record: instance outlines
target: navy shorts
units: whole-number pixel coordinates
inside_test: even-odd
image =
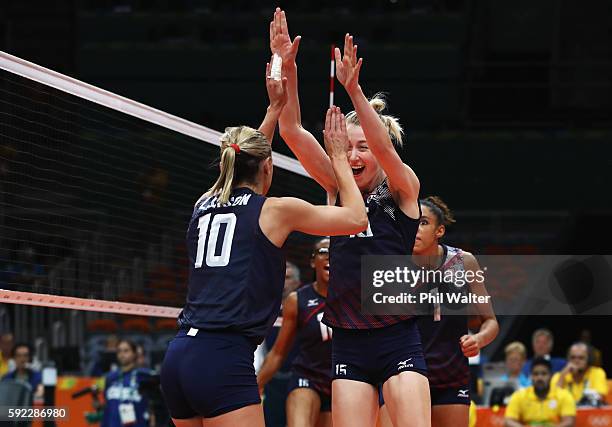
[[[470,405],[470,390],[468,384],[461,387],[446,387],[430,388],[430,392],[431,406],[444,405],[457,404]],[[382,392],[382,387],[379,387],[379,406],[383,406],[385,404]]]
[[[420,335],[414,318],[388,327],[372,329],[352,329],[334,328],[332,344],[332,379],[346,379],[365,382],[377,387],[391,377],[405,371],[414,371],[426,376],[427,370],[421,344]]]
[[[320,412],[327,412],[331,411],[331,395],[322,391],[320,386],[319,388],[315,381],[307,375],[303,375],[293,371],[288,384],[287,394],[298,388],[307,388],[311,389],[316,392],[319,396],[321,401]]]
[[[254,355],[255,345],[242,335],[198,330],[196,336],[188,336],[186,330],[181,330],[169,344],[161,369],[161,385],[163,396],[172,418],[185,419],[196,417],[211,418],[253,404],[259,404],[260,400],[254,368]]]
[[[430,388],[431,406],[440,405],[459,404],[470,405],[470,387],[466,384],[460,387],[442,387],[438,388],[434,387]]]

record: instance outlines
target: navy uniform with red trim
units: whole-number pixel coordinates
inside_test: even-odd
[[[420,332],[428,371],[427,375],[429,379],[432,405],[453,404],[470,404],[469,381],[470,377],[469,372],[468,360],[463,354],[460,344],[460,337],[468,333],[467,317],[461,307],[443,306],[433,308],[433,316],[419,316],[417,322]],[[465,270],[462,249],[442,245],[444,253],[441,271],[447,271],[460,272]],[[438,292],[451,293],[465,293],[467,285],[450,283],[438,285]]]
[[[463,354],[460,344],[460,338],[468,332],[467,319],[463,307],[449,304],[445,305],[432,304],[430,308],[431,315],[418,316],[417,321],[427,365],[427,375],[430,387],[431,405],[458,404],[470,405],[469,369],[468,360]],[[458,272],[465,270],[462,249],[441,245],[443,249],[443,260],[438,270]],[[428,284],[437,293],[465,293],[467,285],[457,285],[453,283],[443,284]],[[381,390],[379,387],[379,405],[385,405]]]
[[[297,343],[299,343],[299,352],[292,366],[292,376],[288,387],[289,392],[297,388],[310,388],[317,392],[321,400],[321,411],[331,411],[331,371],[332,329],[321,322],[327,299],[316,291],[312,283],[297,289]]]
[[[259,217],[266,198],[247,188],[235,188],[226,204],[220,205],[216,196],[202,198],[196,205],[188,228],[187,243],[190,262],[190,272],[187,301],[178,319],[180,331],[169,345],[162,367],[161,376],[162,390],[172,418],[184,419],[200,416],[207,418],[217,416],[248,405],[260,403],[254,367],[254,350],[263,340],[277,316],[280,309],[285,271],[285,257],[282,249],[275,246],[263,233],[259,225]]]
[[[361,309],[361,256],[366,255],[411,255],[420,218],[409,218],[398,206],[393,198],[386,179],[365,198],[369,221],[367,230],[354,236],[330,237],[330,273],[328,297],[323,322],[334,329],[332,357],[334,379],[347,379],[370,383],[375,386],[386,381],[390,377],[403,371],[427,372],[415,319],[411,316],[362,314]]]

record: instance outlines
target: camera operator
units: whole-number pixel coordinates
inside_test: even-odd
[[[151,371],[136,366],[137,356],[137,344],[125,339],[119,341],[117,348],[117,359],[119,366],[118,371],[112,371],[105,376],[104,398],[106,402],[101,427],[121,427],[125,426],[138,427],[150,427],[149,399],[141,394],[139,390],[141,383],[147,382],[151,376]]]

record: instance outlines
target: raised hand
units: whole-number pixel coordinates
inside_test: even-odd
[[[269,63],[266,64],[266,87],[268,95],[270,102],[270,107],[280,111],[285,105],[287,101],[287,77],[282,77],[280,81],[274,79],[270,77],[271,71],[271,67],[272,57]]]
[[[349,94],[359,86],[359,73],[363,61],[361,57],[357,61],[357,45],[353,45],[353,37],[348,34],[345,35],[344,46],[344,53],[341,59],[340,48],[335,48],[336,75],[341,84],[343,85]]]
[[[272,53],[275,53],[281,56],[283,60],[283,64],[289,65],[295,62],[296,57],[301,37],[297,36],[292,42],[288,32],[287,22],[285,12],[278,8],[276,8],[273,20],[270,24],[270,48]]]
[[[349,140],[347,132],[345,116],[341,112],[340,108],[333,106],[327,110],[325,122],[324,141],[327,153],[330,158],[334,157],[345,156],[347,155],[349,144]]]

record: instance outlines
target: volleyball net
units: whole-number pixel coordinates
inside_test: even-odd
[[[184,240],[194,201],[215,181],[218,172],[219,132],[49,70],[0,51],[0,302],[13,304],[9,310],[16,327],[33,339],[65,314],[59,316],[57,308],[92,312],[86,319],[104,318],[106,313],[175,318],[185,299],[188,275],[188,263]],[[314,203],[325,203],[324,193],[295,159],[275,153],[274,162],[276,167],[270,194],[298,196]],[[306,268],[313,238],[295,233],[288,243],[288,259]],[[252,123],[228,123],[228,127],[243,124],[257,127],[265,112],[268,99],[261,99],[261,117],[254,117]],[[65,321],[79,327],[73,313]],[[39,314],[39,321],[31,321],[34,311]],[[41,314],[40,306],[48,308]]]

